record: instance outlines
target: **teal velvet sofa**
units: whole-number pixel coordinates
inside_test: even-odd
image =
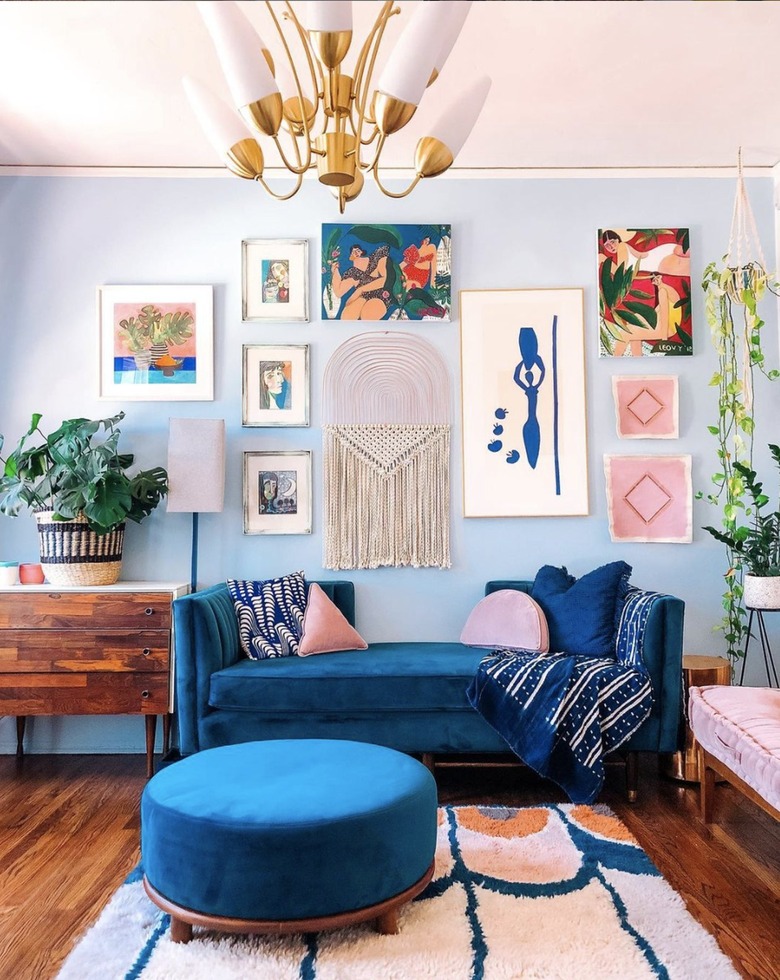
[[[422,756],[428,763],[435,756],[506,753],[508,745],[467,701],[466,689],[485,651],[453,642],[401,642],[371,643],[366,650],[250,661],[241,650],[236,616],[227,585],[220,584],[174,601],[176,717],[180,751],[184,756],[215,746],[256,740],[294,738],[339,738],[371,742]],[[672,752],[679,748],[682,714],[682,646],[684,603],[668,595],[654,604],[645,633],[644,658],[654,689],[653,712],[627,743],[629,791],[635,779],[635,751]],[[355,588],[349,580],[318,583],[354,626],[355,620]],[[531,581],[496,581],[487,583],[486,593],[508,588],[530,592]]]

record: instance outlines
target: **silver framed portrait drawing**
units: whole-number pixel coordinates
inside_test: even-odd
[[[242,351],[242,425],[246,427],[287,426],[309,426],[309,345],[244,345]]]
[[[244,534],[309,534],[312,530],[312,468],[310,451],[284,451],[280,452],[243,452],[244,470],[243,474]]]
[[[308,294],[308,240],[244,240],[242,244],[242,321],[305,322],[309,320]]]

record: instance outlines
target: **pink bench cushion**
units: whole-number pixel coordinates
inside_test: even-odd
[[[755,790],[764,799],[776,808],[780,809],[780,690],[746,687],[707,686],[691,688],[689,694],[689,724],[698,742]]]

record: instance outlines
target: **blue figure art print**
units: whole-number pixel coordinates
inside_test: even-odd
[[[322,228],[322,319],[365,321],[406,320],[449,321],[451,305],[451,225],[365,225],[325,224]]]
[[[464,467],[464,516],[521,516],[587,513],[587,474],[584,387],[582,290],[491,290],[483,291],[461,291]]]

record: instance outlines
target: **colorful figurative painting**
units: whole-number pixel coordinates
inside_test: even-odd
[[[400,320],[449,321],[451,308],[451,226],[432,224],[377,225],[324,224],[322,228],[322,319],[371,321]]]
[[[267,471],[261,470],[258,477],[258,512],[262,515],[276,514],[281,515],[297,514],[297,474],[295,470],[279,470]]]
[[[692,341],[690,254],[689,230],[685,228],[633,229],[612,228],[598,230],[598,247],[600,356],[659,356],[692,355]]]
[[[213,299],[211,286],[104,286],[99,288],[100,369],[100,396],[141,400],[197,400],[213,398]]]
[[[291,379],[292,365],[290,361],[261,361],[258,364],[258,408],[285,411],[289,411],[292,403],[292,396]]]
[[[272,259],[263,258],[261,262],[262,270],[262,282],[261,295],[263,304],[288,304],[290,299],[290,275],[289,260],[280,258]]]
[[[501,517],[579,515],[588,514],[588,491],[585,400],[583,290],[570,289],[466,290],[460,292],[463,430],[464,510],[465,517]]]

